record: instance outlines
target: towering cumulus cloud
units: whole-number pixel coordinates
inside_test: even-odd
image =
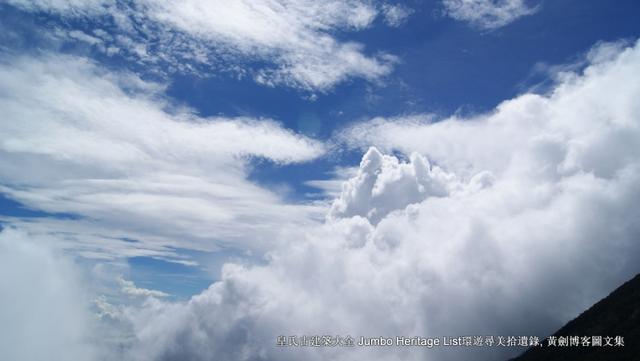
[[[437,167],[431,169],[428,160],[417,153],[412,153],[410,163],[400,163],[396,157],[383,155],[375,148],[370,148],[363,157],[357,176],[345,183],[340,198],[335,201],[330,212],[330,217],[338,217],[342,218],[359,215],[367,218],[375,224],[393,210],[401,209],[410,204],[419,202],[430,196],[445,196],[454,184],[453,180],[455,176],[447,174]]]
[[[318,360],[322,359],[425,360],[468,360],[462,349],[384,348],[275,348],[276,335],[335,334],[358,336],[545,335],[638,271],[640,224],[640,108],[640,46],[606,45],[598,47],[588,55],[590,63],[581,73],[560,73],[556,87],[547,95],[526,94],[501,104],[494,112],[467,119],[452,118],[433,123],[419,119],[379,119],[345,130],[344,141],[355,147],[374,145],[364,156],[357,175],[345,184],[341,196],[335,201],[326,224],[308,229],[304,238],[286,239],[268,255],[268,263],[260,266],[225,265],[221,280],[186,303],[176,304],[151,299],[144,307],[125,310],[137,338],[128,355],[132,360]],[[474,349],[474,359],[501,359],[518,350],[507,348]],[[401,159],[380,153],[394,150]]]

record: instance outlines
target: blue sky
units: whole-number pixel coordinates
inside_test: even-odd
[[[439,309],[444,302],[469,310],[450,324],[428,313],[418,315],[416,323],[399,312],[393,321],[375,323],[367,313],[334,323],[352,332],[405,330],[438,335],[466,331],[524,332],[544,335],[638,270],[631,255],[637,254],[637,188],[638,122],[637,95],[640,24],[638,1],[448,0],[429,1],[333,0],[320,3],[306,0],[214,1],[130,0],[70,1],[0,0],[0,242],[19,257],[53,259],[51,277],[77,274],[83,295],[95,300],[101,316],[141,341],[117,349],[152,355],[149,359],[194,358],[215,354],[236,359],[238,355],[218,344],[247,330],[243,322],[224,318],[245,312],[243,301],[259,310],[240,319],[262,323],[248,348],[272,358],[284,357],[263,344],[278,327],[326,329],[327,324],[294,312],[285,320],[267,315],[303,301],[315,303],[315,316],[335,302],[348,300],[336,314],[356,315],[352,305],[373,298],[378,308],[401,304],[407,309]],[[210,349],[197,343],[185,314],[202,312],[230,325],[219,334],[202,321]],[[563,300],[573,307],[540,308],[580,273],[595,275],[593,282],[579,282]],[[161,312],[168,312],[179,331],[156,335],[140,331],[147,324],[163,328]],[[532,315],[521,323],[500,317],[495,307]],[[154,336],[177,346],[168,351],[152,345]],[[494,305],[483,297],[488,289],[504,297]],[[183,354],[171,354],[192,340],[198,346]],[[547,269],[537,278],[528,278],[538,267]],[[530,251],[554,246],[565,252]],[[34,244],[34,248],[10,248],[17,243]],[[496,316],[492,319],[470,316],[473,312]],[[444,286],[452,283],[470,286],[463,289]],[[477,300],[467,307],[461,299]]]
[[[322,140],[328,140],[337,132],[355,122],[378,117],[390,117],[417,114],[434,114],[437,120],[455,113],[469,115],[490,111],[503,100],[512,98],[548,81],[552,66],[577,62],[594,44],[633,38],[638,35],[640,28],[634,16],[638,9],[637,1],[618,1],[613,7],[609,1],[528,1],[528,5],[538,9],[534,14],[517,19],[505,26],[494,29],[484,29],[446,15],[444,6],[437,2],[410,1],[401,4],[412,12],[398,27],[385,26],[383,17],[378,17],[367,28],[360,31],[336,30],[333,37],[363,44],[365,54],[388,53],[399,57],[389,74],[372,82],[360,79],[349,79],[323,91],[257,84],[250,76],[238,80],[238,75],[223,72],[207,75],[167,72],[160,77],[167,86],[166,95],[172,101],[189,107],[203,117],[214,116],[267,118],[274,119],[293,131]],[[331,171],[337,166],[356,166],[362,153],[348,151],[299,164],[281,165],[262,160],[252,161],[250,178],[259,184],[282,190],[283,196],[293,202],[304,202],[310,198],[323,198],[321,190],[306,185],[305,181],[331,178]],[[41,32],[56,26],[68,29],[89,32],[103,24],[87,19],[76,19],[45,11],[28,12],[3,3],[2,22],[13,33],[2,37],[2,47],[6,53],[36,53],[50,50],[46,40],[37,40]],[[87,56],[112,69],[136,70],[143,78],[158,79],[157,69],[149,69],[117,56],[107,56],[90,45],[79,40],[65,39],[54,49],[60,53]],[[133,278],[185,298],[199,291],[198,287],[181,289],[161,280],[155,283],[147,269],[152,268],[162,272],[167,266],[173,274],[182,272],[160,262],[149,261],[144,267],[138,261],[130,263]],[[41,211],[27,207],[7,197],[2,197],[2,215],[24,217],[44,215]],[[213,280],[205,275],[202,285]],[[120,30],[112,27],[114,35]]]

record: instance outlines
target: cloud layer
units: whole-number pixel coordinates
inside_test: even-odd
[[[477,360],[506,358],[519,350],[506,348],[463,349],[373,348],[342,349],[338,348],[275,348],[276,335],[342,334],[369,336],[546,335],[640,270],[636,260],[640,252],[640,217],[639,109],[640,82],[635,80],[640,68],[640,43],[628,47],[600,46],[589,55],[590,65],[580,73],[562,73],[554,90],[546,95],[526,94],[501,104],[494,112],[469,119],[454,118],[432,123],[417,120],[378,120],[361,124],[345,132],[354,146],[371,144],[399,152],[400,159],[369,149],[355,177],[346,183],[327,223],[307,229],[305,238],[285,238],[281,246],[270,252],[266,266],[225,265],[222,279],[186,303],[178,304],[152,300],[143,308],[130,308],[127,313],[137,339],[129,356],[134,360],[204,360],[213,356],[227,360],[295,360],[299,359],[462,360],[472,356]]]

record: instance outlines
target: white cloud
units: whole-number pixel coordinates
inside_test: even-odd
[[[269,264],[257,266],[225,265],[221,280],[186,303],[168,303],[156,300],[126,312],[138,340],[129,353],[132,360],[219,359],[338,360],[428,360],[505,359],[520,350],[509,348],[441,348],[428,350],[417,348],[277,348],[274,344],[278,335],[349,334],[355,336],[546,335],[638,272],[640,199],[640,108],[636,100],[640,94],[640,43],[624,49],[601,47],[592,53],[590,65],[580,74],[566,74],[549,95],[526,94],[501,104],[494,112],[467,119],[454,118],[432,123],[409,120],[382,120],[362,124],[345,133],[358,147],[372,144],[407,156],[418,150],[407,162],[369,149],[355,177],[347,183],[337,204],[339,210],[324,225],[307,228],[305,237],[283,235],[282,243],[269,254]],[[377,223],[367,220],[371,210],[385,206]],[[419,191],[432,181],[450,191]]]
[[[117,228],[107,222],[96,222],[96,220],[67,218],[68,219],[58,219],[54,217],[19,218],[15,217],[0,217],[0,221],[4,226],[8,225],[12,228],[47,243],[51,247],[64,250],[70,250],[77,256],[97,261],[114,263],[126,258],[139,257],[150,257],[188,266],[198,266],[197,262],[182,254],[178,246],[181,242],[174,240],[169,241],[133,230]],[[209,247],[216,247],[212,243]]]
[[[192,0],[183,1],[163,0],[138,0],[130,4],[108,1],[102,3],[80,0],[71,3],[52,1],[14,1],[10,3],[30,11],[51,11],[67,16],[90,17],[96,27],[116,27],[116,33],[100,40],[107,42],[97,47],[103,52],[122,55],[160,72],[175,71],[202,73],[213,73],[221,71],[239,71],[240,75],[250,74],[260,83],[272,86],[285,85],[310,91],[324,92],[353,77],[374,81],[390,73],[397,58],[388,54],[367,55],[362,44],[338,40],[334,33],[358,31],[369,27],[380,11],[372,2],[361,0],[335,0],[319,2],[308,0],[214,1]],[[385,17],[397,25],[407,14],[400,7],[384,8]],[[88,40],[87,36],[81,36],[75,31],[70,33],[60,32],[59,35],[68,34],[69,38],[84,41]]]
[[[0,232],[0,299],[2,303],[0,309],[0,347],[3,359],[40,361],[57,360],[92,360],[95,355],[91,330],[90,313],[85,301],[84,286],[73,263],[27,235],[10,229],[5,229]]]
[[[330,218],[338,218],[358,216],[366,217],[371,222],[375,224],[393,210],[402,209],[410,204],[418,203],[430,196],[442,197],[448,195],[456,185],[455,176],[444,172],[438,167],[431,168],[428,161],[419,154],[413,152],[409,163],[400,163],[396,157],[383,155],[375,148],[370,148],[364,156],[357,175],[344,183],[340,197],[334,202],[329,214]]]
[[[313,221],[317,208],[284,204],[275,195],[246,181],[246,157],[263,157],[278,162],[302,162],[319,156],[325,147],[310,139],[292,134],[271,121],[239,119],[203,119],[169,104],[157,92],[161,87],[125,74],[107,73],[89,62],[69,57],[5,59],[0,66],[0,107],[9,121],[0,122],[0,172],[4,192],[35,209],[83,215],[81,220],[57,220],[60,232],[46,232],[42,242],[61,237],[68,224],[94,232],[79,232],[78,240],[92,234],[101,246],[118,233],[140,239],[141,244],[131,248],[114,241],[129,256],[135,247],[162,253],[174,246],[208,250],[214,240],[235,240],[250,248],[271,240],[266,264],[249,266],[225,264],[220,280],[185,303],[150,298],[142,304],[111,308],[106,302],[97,302],[103,315],[116,314],[135,335],[123,346],[123,360],[204,360],[212,358],[238,360],[354,360],[459,360],[472,358],[478,360],[506,358],[519,350],[507,348],[460,349],[364,348],[349,350],[338,348],[276,348],[277,335],[348,334],[358,336],[528,335],[549,333],[638,271],[640,201],[640,80],[640,42],[629,47],[601,46],[588,55],[590,65],[581,73],[563,73],[551,94],[526,94],[502,103],[494,112],[465,119],[454,117],[437,122],[427,117],[376,120],[355,125],[341,134],[341,143],[367,151],[356,175],[346,183],[325,225]],[[25,236],[2,239],[14,228],[1,232],[0,267],[11,267],[0,278],[7,296],[20,295],[28,311],[12,313],[0,332],[10,334],[19,325],[7,348],[15,359],[36,359],[51,355],[69,359],[92,359],[80,335],[86,334],[85,321],[72,319],[62,334],[46,339],[52,329],[40,322],[61,318],[37,317],[39,309],[71,315],[83,306],[65,302],[67,297],[77,300],[73,279],[49,266],[51,256],[23,256],[40,250],[18,251]],[[11,276],[24,267],[30,283]],[[46,223],[32,222],[41,230],[56,228],[50,219]],[[45,333],[26,339],[30,325]],[[42,307],[38,299],[59,300]],[[26,297],[39,292],[53,297]],[[372,146],[398,156],[384,155]]]
[[[413,13],[413,10],[407,7],[400,4],[393,5],[387,4],[383,4],[381,8],[385,23],[390,26],[397,27],[403,25],[411,14]]]
[[[126,280],[121,277],[117,280],[121,288],[121,292],[129,296],[134,297],[157,297],[155,298],[167,297],[170,295],[161,291],[142,288],[136,286],[133,281]],[[101,305],[106,306],[104,303],[100,302]],[[108,310],[108,307],[104,308]]]
[[[443,4],[447,15],[454,19],[467,22],[476,27],[483,29],[493,29],[505,26],[524,16],[533,15],[539,8],[528,6],[524,0],[443,0]]]
[[[321,179],[306,181],[305,185],[321,190],[328,200],[332,200],[340,196],[342,191],[343,186],[346,181],[353,177],[358,173],[359,167],[342,167],[338,166],[327,175],[331,179]]]
[[[100,319],[106,318],[113,319],[117,319],[121,317],[120,310],[115,306],[109,303],[104,295],[102,295],[95,299],[94,303],[97,309],[97,317]]]
[[[31,11],[47,11],[59,13],[72,16],[91,15],[96,15],[104,13],[106,7],[116,4],[115,1],[111,0],[38,0],[4,0],[4,2],[23,9]]]
[[[302,0],[280,2],[276,1],[203,2],[199,0],[179,1],[148,0],[150,17],[156,21],[167,24],[171,27],[202,40],[216,44],[225,53],[237,52],[254,57],[265,58],[275,57],[278,68],[259,71],[257,78],[259,82],[271,85],[285,84],[311,90],[326,90],[349,77],[362,77],[366,79],[374,79],[386,74],[391,70],[389,59],[384,57],[372,58],[365,56],[361,45],[352,43],[341,43],[327,32],[339,30],[356,30],[368,27],[377,14],[376,9],[365,2],[357,1],[335,1],[321,2]]]
[[[0,123],[0,176],[2,192],[31,208],[53,213],[62,213],[80,216],[79,220],[54,220],[47,218],[12,223],[36,234],[45,234],[61,227],[68,245],[77,244],[79,252],[99,258],[129,256],[146,250],[146,255],[175,255],[171,247],[212,251],[222,244],[261,249],[272,243],[287,226],[301,225],[321,216],[316,206],[286,204],[275,194],[248,181],[249,158],[262,158],[281,164],[313,160],[325,151],[320,142],[295,134],[269,119],[228,118],[203,118],[171,104],[159,94],[160,85],[143,81],[128,73],[110,73],[83,59],[64,56],[45,56],[38,58],[11,58],[0,61],[0,103],[4,121]],[[138,243],[124,242],[122,238],[135,239]]]
[[[582,171],[592,172],[600,177],[612,177],[616,171],[633,162],[633,158],[639,150],[635,144],[637,108],[633,105],[639,82],[629,81],[629,74],[636,72],[636,47],[623,49],[606,45],[591,52],[588,56],[592,62],[582,77],[570,72],[559,75],[559,83],[549,95],[526,94],[500,104],[494,113],[474,117],[471,121],[454,117],[436,122],[426,116],[385,120],[381,118],[353,126],[340,136],[346,143],[363,148],[373,144],[386,150],[417,151],[427,155],[438,164],[446,164],[448,168],[468,175],[474,171],[487,170],[501,176],[515,176],[526,171],[543,180],[566,176]]]

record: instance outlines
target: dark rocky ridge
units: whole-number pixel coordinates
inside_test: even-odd
[[[511,361],[597,361],[604,361],[608,360],[623,361],[629,360],[640,361],[640,273],[621,286],[556,332],[553,336],[557,337],[564,336],[624,336],[624,346],[620,347],[584,347],[580,346],[552,347],[547,346],[547,339],[542,342],[544,346],[531,348],[518,357],[511,359]]]

